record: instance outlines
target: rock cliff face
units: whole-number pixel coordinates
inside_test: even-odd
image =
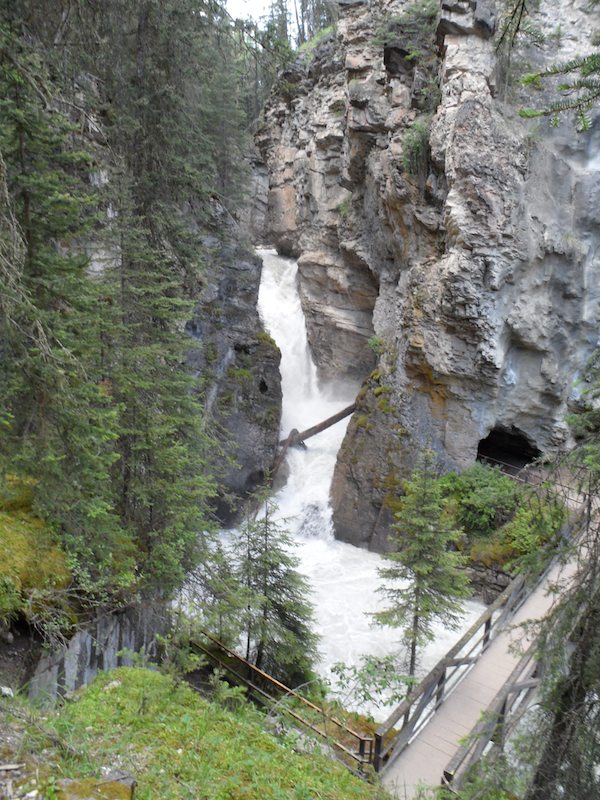
[[[501,11],[500,0],[444,0],[432,10],[425,2],[341,0],[338,30],[311,56],[289,68],[272,98],[258,142],[269,171],[268,227],[279,251],[299,257],[301,288],[311,344],[320,367],[340,374],[371,375],[365,382],[338,459],[332,490],[336,536],[357,544],[383,550],[390,520],[384,500],[411,468],[419,448],[429,443],[445,468],[466,466],[481,452],[502,458],[507,454],[525,459],[538,452],[551,453],[570,445],[565,417],[578,398],[574,385],[597,341],[598,318],[600,157],[595,156],[600,133],[578,134],[568,117],[554,131],[547,122],[522,121],[517,107],[543,103],[544,96],[527,97],[514,76],[589,49],[594,21],[582,0],[542,1],[534,21],[547,37],[542,48],[522,46],[507,65],[498,55],[494,38]]]
[[[209,419],[222,443],[222,451],[210,454],[217,472],[220,491],[216,509],[219,519],[226,524],[234,523],[241,510],[241,502],[248,494],[263,484],[265,476],[272,468],[278,447],[281,404],[280,352],[273,340],[264,330],[257,311],[257,303],[262,261],[232,239],[225,243],[221,238],[206,236],[204,244],[212,259],[205,284],[200,291],[197,312],[187,325],[188,332],[200,345],[189,354],[190,365],[203,379],[206,410]]]

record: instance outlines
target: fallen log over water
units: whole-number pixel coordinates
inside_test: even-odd
[[[333,415],[322,422],[312,427],[301,432],[294,428],[290,432],[287,438],[280,441],[281,449],[275,461],[271,474],[271,483],[273,482],[278,471],[285,457],[289,447],[300,445],[307,439],[319,433],[353,413],[356,409],[356,404],[352,404]]]
[[[345,408],[318,424],[299,433],[297,429],[293,429],[286,439],[280,441],[280,445],[287,450],[290,446],[294,446],[300,444],[309,438],[319,433],[353,413],[356,409],[356,404],[355,403]]]

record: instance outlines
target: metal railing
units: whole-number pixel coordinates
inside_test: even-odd
[[[496,629],[504,623],[506,619],[516,611],[528,594],[524,577],[520,574],[509,585],[418,685],[412,689],[407,697],[378,728],[374,737],[373,763],[376,771],[380,771],[393,758],[397,757],[430,720],[450,693],[461,681],[487,648]],[[400,728],[395,727],[401,722]]]
[[[359,769],[373,762],[373,737],[359,733],[306,698],[237,654],[213,636],[203,632],[204,637],[216,647],[216,651],[198,640],[194,640],[189,643],[205,655],[222,670],[230,674],[235,682],[244,684],[256,699],[272,707],[276,706],[298,724],[314,733],[340,754],[344,763],[358,765]],[[313,719],[307,719],[296,709],[282,702],[282,698],[292,698],[300,708],[310,713]]]
[[[507,736],[521,718],[525,710],[530,706],[532,698],[538,688],[541,678],[541,665],[535,658],[535,642],[522,657],[501,689],[484,712],[481,719],[466,738],[466,742],[457,751],[444,770],[441,781],[442,785],[456,794],[470,769],[482,756],[493,748],[502,749]]]
[[[581,501],[581,492],[576,485],[571,485],[567,482],[570,476],[563,470],[549,476],[543,466],[535,462],[521,466],[486,455],[478,455],[478,461],[500,469],[502,473],[516,482],[537,490],[546,485],[551,493],[562,499],[568,508]]]

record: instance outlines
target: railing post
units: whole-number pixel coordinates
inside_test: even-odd
[[[382,766],[382,760],[383,738],[381,734],[375,733],[375,742],[373,758],[373,764],[375,772],[379,772]]]
[[[364,738],[360,738],[359,743],[359,749],[358,753],[360,761],[362,762],[364,761],[365,751],[365,742]]]
[[[504,736],[504,728],[506,716],[508,695],[501,706],[492,733],[489,740],[499,747],[502,748]]]
[[[482,647],[482,653],[486,649],[490,641],[492,622],[491,615],[485,622],[484,629],[484,633]]]
[[[443,702],[447,671],[445,667],[438,681],[437,686],[435,704],[435,710],[436,712]]]
[[[443,772],[442,780],[440,785],[449,787],[452,785],[454,778],[454,771],[447,768]]]

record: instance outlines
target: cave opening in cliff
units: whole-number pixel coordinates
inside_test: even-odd
[[[396,45],[384,45],[384,65],[389,75],[393,77],[399,77],[409,75],[413,73],[415,68],[414,56],[411,51]]]
[[[488,436],[479,442],[477,453],[477,460],[495,466],[499,466],[503,471],[515,473],[533,462],[541,456],[541,452],[537,447],[524,433],[514,426],[509,427],[497,426],[490,431]]]

